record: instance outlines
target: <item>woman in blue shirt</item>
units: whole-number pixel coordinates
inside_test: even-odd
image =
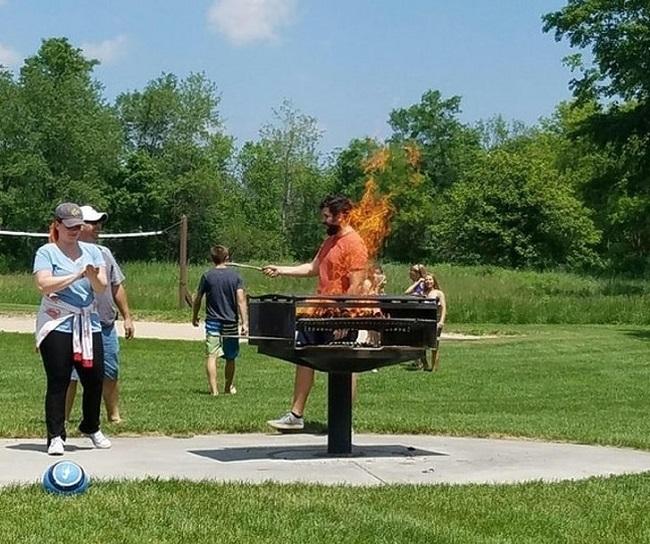
[[[80,207],[72,203],[63,203],[56,208],[54,221],[50,227],[50,243],[41,246],[36,252],[33,271],[38,289],[43,295],[36,325],[37,345],[42,357],[47,378],[45,409],[48,443],[48,455],[63,455],[66,437],[65,422],[65,397],[73,365],[77,371],[83,386],[83,417],[78,429],[90,438],[97,448],[108,448],[112,445],[99,428],[103,373],[103,349],[100,324],[94,303],[94,294],[103,292],[107,284],[104,259],[98,247],[78,240],[83,219]]]

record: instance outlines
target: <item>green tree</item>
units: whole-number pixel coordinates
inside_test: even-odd
[[[187,215],[190,227],[189,254],[192,259],[204,260],[210,246],[217,241],[228,244],[225,226],[241,221],[239,188],[229,171],[233,153],[233,139],[223,133],[218,110],[219,98],[216,87],[201,74],[192,74],[182,81],[172,74],[164,74],[159,78],[148,83],[144,90],[121,94],[116,101],[116,109],[125,133],[125,165],[119,179],[115,179],[112,206],[119,220],[113,225],[121,230],[155,229],[175,224],[182,214]],[[151,240],[123,245],[128,257],[175,258],[177,254],[177,230],[172,230],[165,240]]]
[[[5,227],[18,230],[44,230],[51,219],[53,210],[57,203],[66,200],[105,206],[109,197],[109,183],[118,170],[122,136],[119,124],[112,110],[102,98],[100,85],[91,77],[96,62],[87,59],[63,37],[44,40],[37,54],[26,60],[16,81],[7,71],[0,75],[0,184],[3,193],[0,199],[0,217]],[[1,240],[0,250],[10,265],[27,266],[34,246],[22,240]]]
[[[463,171],[473,162],[475,154],[480,151],[480,134],[476,130],[461,123],[457,118],[461,111],[461,99],[458,95],[444,100],[439,90],[428,90],[422,97],[419,103],[406,108],[395,109],[389,115],[389,123],[393,130],[393,134],[389,141],[396,143],[416,142],[422,151],[422,171],[428,180],[426,187],[432,194],[450,186],[462,177]]]
[[[239,157],[241,169],[241,183],[246,196],[246,215],[256,241],[256,252],[261,257],[273,257],[288,253],[296,259],[310,258],[323,237],[318,220],[318,204],[331,188],[330,178],[321,163],[317,148],[321,133],[314,118],[299,112],[286,100],[279,108],[273,111],[274,121],[261,129],[259,141],[245,143]]]
[[[519,144],[516,150],[501,148],[490,151],[477,161],[464,179],[453,186],[437,201],[435,220],[431,228],[431,238],[438,249],[439,260],[468,264],[490,264],[512,267],[550,268],[560,265],[576,268],[598,265],[598,259],[595,248],[600,238],[588,211],[577,197],[570,180],[563,176],[555,166],[556,156],[553,139],[546,134],[539,134]]]
[[[650,272],[650,147],[650,4],[645,0],[570,0],[565,7],[544,17],[544,31],[554,30],[556,40],[567,38],[572,46],[591,51],[590,60],[584,61],[581,51],[569,57],[566,61],[581,73],[581,77],[573,79],[570,83],[576,97],[581,103],[593,102],[598,108],[578,126],[573,134],[574,138],[589,138],[610,156],[610,167],[593,178],[585,187],[589,202],[596,210],[604,233],[603,248],[613,265],[629,270]]]

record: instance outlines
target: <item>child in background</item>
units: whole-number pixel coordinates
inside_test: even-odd
[[[423,296],[428,299],[438,299],[438,315],[436,337],[437,335],[436,345],[431,349],[430,360],[428,360],[426,355],[421,361],[422,367],[425,371],[437,371],[439,368],[439,361],[440,357],[439,350],[439,340],[445,322],[447,311],[446,299],[444,293],[441,289],[438,281],[434,274],[427,274],[424,278],[424,289]]]
[[[418,296],[423,296],[424,290],[424,279],[427,274],[425,267],[421,264],[415,264],[410,268],[409,273],[409,277],[412,283],[409,287],[404,294]]]
[[[202,297],[206,295],[206,359],[205,366],[210,392],[214,396],[218,396],[217,375],[217,357],[225,358],[225,393],[234,394],[236,390],[234,384],[235,360],[239,354],[239,342],[237,336],[248,334],[248,320],[243,281],[238,272],[226,266],[229,256],[228,248],[220,245],[216,245],[211,248],[211,258],[215,266],[202,275],[193,304],[192,325],[198,328]]]

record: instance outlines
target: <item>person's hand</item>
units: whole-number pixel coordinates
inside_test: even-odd
[[[280,275],[279,271],[279,267],[275,265],[267,265],[262,268],[262,271],[266,276],[275,278],[279,276]]]
[[[243,336],[247,336],[249,332],[248,324],[247,323],[243,323],[240,327],[240,335]]]
[[[126,339],[130,339],[134,337],[135,330],[132,318],[128,317],[130,318],[125,319],[123,324],[125,336]]]
[[[97,278],[99,272],[99,268],[92,265],[93,264],[87,264],[81,275],[81,277],[86,277],[91,281]]]
[[[192,320],[192,324],[194,327],[198,327],[199,325],[199,318],[197,317],[193,317]]]
[[[342,339],[346,337],[349,333],[349,329],[337,329],[333,331],[333,339],[337,341]]]

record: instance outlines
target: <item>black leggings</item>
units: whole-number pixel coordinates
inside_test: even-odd
[[[78,428],[82,433],[91,434],[99,430],[100,415],[103,381],[103,347],[101,332],[93,333],[93,366],[89,368],[84,367],[73,359],[72,334],[52,330],[45,338],[39,347],[47,378],[47,387],[45,399],[45,412],[48,440],[48,444],[53,437],[60,436],[65,440],[66,436],[65,423],[65,404],[66,394],[73,366],[77,371],[83,387],[82,420]]]

